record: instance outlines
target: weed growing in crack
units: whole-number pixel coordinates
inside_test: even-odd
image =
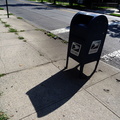
[[[17,19],[24,19],[21,17],[17,17]]]
[[[25,37],[19,36],[18,39],[23,40],[24,38]]]
[[[7,74],[0,74],[0,77],[2,77],[6,75]]]
[[[8,120],[9,118],[8,117],[4,112],[0,111],[0,120]]]
[[[8,24],[3,25],[6,27],[12,27]]]
[[[13,28],[9,28],[9,32],[19,32],[17,30]]]

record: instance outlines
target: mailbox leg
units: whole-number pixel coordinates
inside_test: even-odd
[[[89,77],[93,77],[92,76],[96,71],[97,67],[99,63],[99,60],[98,60],[95,66],[95,69],[94,70]]]
[[[80,67],[80,75],[79,73],[81,79],[83,76],[83,72],[84,64],[81,64]]]
[[[97,67],[99,63],[99,60],[98,60],[95,67],[94,72],[96,72]]]
[[[69,51],[71,51],[69,50],[70,48],[68,47],[68,50],[67,51],[66,65],[64,69],[67,69],[68,68],[68,61],[69,61]],[[69,46],[69,45],[68,45]]]
[[[91,77],[96,71],[97,67],[99,63],[99,60],[98,60],[95,66],[95,68],[92,74],[91,73]]]
[[[69,68],[68,67],[69,56],[67,54],[66,64],[65,69]]]

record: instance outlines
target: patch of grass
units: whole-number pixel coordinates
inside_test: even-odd
[[[17,30],[13,28],[9,28],[9,32],[17,32]]]
[[[13,13],[9,13],[9,15],[15,15]],[[7,15],[6,13],[5,15]]]
[[[17,19],[24,19],[21,17],[17,17]]]
[[[120,14],[110,13],[109,15],[120,17]]]
[[[62,42],[63,43],[67,44],[68,42],[69,41],[61,40]]]
[[[25,38],[21,36],[19,36],[19,37],[17,38],[21,40]]]
[[[13,15],[13,13],[9,13],[9,15]]]
[[[3,25],[6,27],[12,27],[8,24]]]
[[[7,74],[0,74],[0,77],[2,77],[6,75]]]
[[[41,31],[41,29],[34,29],[37,31]]]
[[[46,33],[49,37],[56,38],[57,36],[52,33],[48,32]]]
[[[47,32],[45,30],[41,29],[36,29],[34,30],[38,31]]]
[[[113,9],[115,7],[104,6],[100,6],[97,8],[102,9],[111,9],[109,8]]]
[[[20,30],[20,32],[24,32],[26,30]]]
[[[4,10],[4,8],[0,8],[0,10]]]
[[[8,117],[4,112],[0,111],[0,120],[8,120],[9,118]]]
[[[8,24],[6,24],[8,23],[1,20],[2,24],[4,24],[4,27],[10,27],[10,25]]]

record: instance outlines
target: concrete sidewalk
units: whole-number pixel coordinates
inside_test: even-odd
[[[46,120],[120,120],[120,70],[117,69],[101,61],[95,74],[88,80],[83,79],[79,79],[79,73],[78,68],[74,67],[78,64],[74,60],[70,59],[69,67],[67,70],[63,70],[66,60],[67,48],[67,44],[64,43],[64,41],[58,39],[54,39],[48,36],[43,32],[25,21],[13,15],[8,19],[6,15],[6,11],[0,10],[0,67],[0,77],[0,111],[4,112],[9,116],[10,120],[39,120],[37,119]],[[93,68],[94,62],[86,66],[84,72],[89,75]],[[17,32],[14,32],[16,28]]]

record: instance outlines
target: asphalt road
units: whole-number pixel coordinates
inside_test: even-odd
[[[20,17],[22,17],[31,23],[39,28],[44,29],[58,35],[59,36],[67,41],[68,41],[69,32],[69,28],[72,17],[78,12],[80,11],[78,10],[65,8],[59,7],[55,7],[48,4],[44,4],[26,1],[27,0],[8,0],[9,4],[9,11],[14,14]],[[107,63],[110,64],[115,67],[120,69],[120,18],[107,15],[106,15],[109,21],[108,33],[107,34],[105,44],[103,50],[101,59]],[[87,11],[87,13],[92,14],[92,13],[101,14],[105,13],[107,11]],[[5,7],[5,0],[0,0],[0,7]],[[107,12],[109,12],[108,10]]]

